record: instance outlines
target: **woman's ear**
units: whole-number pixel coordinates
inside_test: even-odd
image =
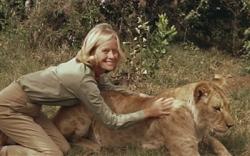
[[[87,62],[92,66],[96,66],[98,64],[96,60],[96,56],[95,55],[91,55],[91,57],[90,55]]]

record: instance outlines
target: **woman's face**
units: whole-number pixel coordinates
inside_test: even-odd
[[[97,63],[96,72],[102,73],[106,71],[111,71],[115,69],[118,63],[120,55],[119,57],[119,55],[117,41],[115,38],[113,38],[109,40],[104,42],[98,46],[95,52],[95,58]]]

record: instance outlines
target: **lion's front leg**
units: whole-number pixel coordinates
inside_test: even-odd
[[[212,149],[215,154],[219,156],[232,156],[223,144],[218,140],[214,137],[210,136],[209,136],[205,139],[205,143],[206,143],[210,146],[211,146]]]

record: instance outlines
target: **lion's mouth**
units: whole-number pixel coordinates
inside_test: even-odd
[[[226,134],[227,130],[228,129],[224,129],[215,128],[211,129],[211,133],[214,135],[220,136],[224,136]]]

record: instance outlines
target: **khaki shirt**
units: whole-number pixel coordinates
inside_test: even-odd
[[[104,73],[98,82],[95,79],[95,75],[90,67],[82,63],[77,62],[75,58],[73,59],[65,63],[60,64],[57,66],[50,67],[44,70],[43,70],[25,75],[19,78],[17,81],[22,87],[29,97],[31,102],[35,104],[39,104],[65,106],[69,106],[81,103],[83,103],[105,124],[110,127],[115,128],[127,127],[129,125],[141,120],[145,118],[143,110],[128,114],[117,114],[113,113],[111,109],[107,105],[100,94],[100,90],[115,90],[119,91],[126,92],[126,90],[120,87],[113,85],[107,78]]]

